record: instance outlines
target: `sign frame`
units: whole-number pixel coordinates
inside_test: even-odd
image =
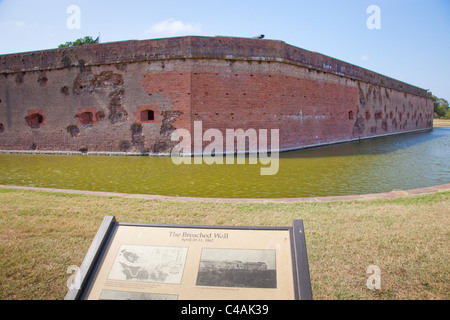
[[[115,216],[105,216],[75,277],[76,282],[69,289],[64,300],[87,300],[90,292],[94,286],[98,286],[96,277],[102,272],[109,272],[112,264],[107,267],[102,265],[107,261],[107,257],[116,256],[117,246],[120,245],[123,253],[127,247],[126,243],[115,244],[116,251],[109,253],[112,244],[121,241],[117,231],[130,229],[141,230],[150,235],[164,232],[168,232],[175,236],[174,230],[182,231],[183,235],[201,235],[211,237],[212,232],[216,236],[232,234],[254,236],[255,232],[263,238],[272,235],[277,236],[282,233],[289,236],[282,238],[286,241],[285,252],[289,251],[284,261],[289,260],[291,267],[287,265],[282,265],[283,270],[277,270],[282,267],[276,267],[276,273],[281,273],[287,275],[291,292],[285,292],[295,300],[312,300],[312,293],[303,221],[299,219],[293,221],[292,226],[286,227],[225,226],[189,225],[171,225],[117,222]],[[206,249],[213,255],[231,254],[230,258],[225,262],[216,262],[222,265],[232,261],[243,260],[242,256],[251,256],[251,254],[272,253],[262,248],[257,250],[249,249],[243,244],[241,249],[247,254],[240,254],[238,258],[231,258],[236,249],[230,249],[214,248],[214,245],[209,245],[209,249],[202,248],[202,257]],[[180,249],[172,246],[162,247],[158,243],[157,248],[167,249],[164,255],[165,259],[170,259],[171,252],[179,254],[184,253],[185,260],[187,255],[184,250],[174,251]],[[188,273],[192,274],[194,270],[202,270],[202,261],[195,266],[188,263],[182,265],[181,275]],[[244,268],[259,269],[254,265],[262,264],[267,269],[265,262],[252,262],[248,259],[248,262],[241,262],[240,270]],[[149,252],[155,248],[152,243],[146,243],[142,247]],[[212,292],[217,283],[211,283],[209,288]],[[174,279],[161,281],[178,281],[175,273]],[[215,300],[222,300],[219,289],[219,297]],[[234,286],[225,283],[223,287]],[[186,243],[183,247],[188,246],[189,249],[191,244]],[[208,285],[208,283],[200,284],[197,281],[197,285]],[[270,278],[267,286],[270,288]],[[266,264],[270,265],[270,258]],[[240,288],[231,288],[235,290],[240,290]],[[158,259],[152,256],[153,261]],[[292,271],[292,278],[289,276]],[[157,284],[163,287],[164,284]],[[283,290],[288,290],[285,286]]]

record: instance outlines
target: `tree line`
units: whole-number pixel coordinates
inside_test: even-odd
[[[59,50],[61,48],[77,46],[85,45],[90,44],[94,44],[99,43],[99,36],[98,38],[94,40],[91,36],[85,36],[87,37],[77,39],[73,42],[67,42],[58,46]]]
[[[449,103],[446,99],[440,98],[437,97],[433,95],[432,97],[434,102],[434,118],[437,119],[450,119],[450,110]]]

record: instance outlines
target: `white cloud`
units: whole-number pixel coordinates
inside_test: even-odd
[[[164,35],[168,35],[172,36],[177,35],[190,34],[199,33],[201,30],[201,24],[186,24],[181,21],[171,18],[164,21],[154,24],[151,28],[146,31],[146,33],[153,34]]]
[[[17,27],[25,27],[26,25],[27,24],[23,21],[16,21],[15,24]]]
[[[366,55],[362,55],[361,58],[362,61],[368,61],[370,58]]]

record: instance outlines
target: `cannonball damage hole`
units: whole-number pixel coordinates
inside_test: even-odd
[[[80,130],[79,130],[78,126],[74,125],[69,125],[67,128],[67,132],[70,133],[71,137],[76,137],[80,134]]]
[[[67,86],[63,86],[62,88],[61,86],[60,92],[65,95],[68,96],[70,93],[70,88]]]
[[[33,113],[25,117],[28,127],[29,126],[33,129],[38,129],[43,123],[44,118],[42,114],[37,113]]]
[[[100,111],[96,112],[95,116],[98,121],[102,121],[105,117],[105,113],[103,111]]]
[[[354,118],[354,112],[353,111],[349,111],[348,114],[348,116],[349,120],[353,120]]]

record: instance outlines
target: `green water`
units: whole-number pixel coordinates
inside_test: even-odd
[[[259,164],[187,165],[175,165],[169,157],[133,156],[49,155],[15,154],[0,154],[0,184],[67,189],[194,197],[241,198],[286,198],[375,193],[417,188],[450,183],[450,128],[436,128],[430,132],[413,133],[290,152],[280,153],[279,172],[272,176],[260,176],[260,168],[268,166]]]

